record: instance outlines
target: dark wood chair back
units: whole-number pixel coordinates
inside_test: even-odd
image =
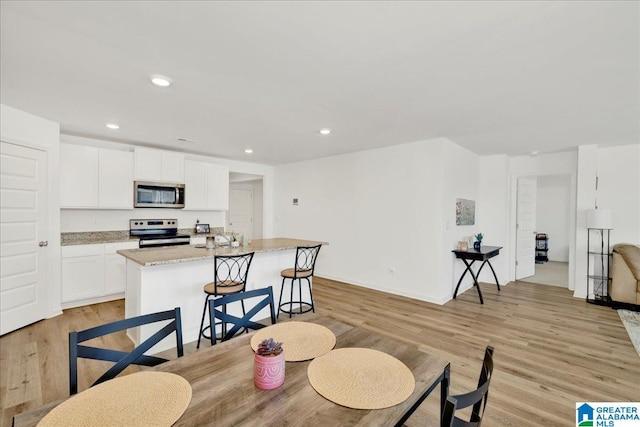
[[[448,396],[444,406],[443,416],[441,422],[441,427],[480,427],[487,403],[488,393],[493,370],[493,347],[487,346],[481,371],[478,383],[478,388],[471,392],[464,394]],[[473,406],[469,421],[463,420],[455,416],[456,411],[462,409]]]
[[[273,292],[272,287],[268,287],[235,294],[231,294],[220,298],[209,300],[210,325],[216,325],[216,320],[223,324],[233,325],[230,329],[225,327],[226,331],[220,339],[220,341],[225,341],[230,339],[240,333],[250,329],[253,330],[264,328],[266,325],[258,323],[254,320],[257,314],[266,307],[269,307],[270,312],[271,324],[276,324],[276,319]],[[254,300],[261,297],[249,311],[241,317],[235,316],[226,312],[226,306],[231,303],[238,301],[247,302],[251,299]],[[211,337],[211,344],[215,345],[217,340],[215,331],[212,330]]]
[[[167,359],[144,355],[149,349],[166,337],[175,332],[177,353],[178,357],[183,357],[183,346],[180,307],[171,310],[139,316],[110,323],[81,331],[74,331],[69,333],[69,359],[70,395],[77,394],[77,358],[84,358],[114,362],[116,363],[91,385],[93,386],[114,378],[128,366],[132,364],[148,366],[154,366],[167,361]],[[83,342],[124,330],[167,320],[171,321],[150,337],[129,352],[81,345]]]

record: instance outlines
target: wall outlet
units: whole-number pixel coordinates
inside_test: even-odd
[[[297,205],[299,204],[298,199],[299,198],[293,198],[293,205]]]

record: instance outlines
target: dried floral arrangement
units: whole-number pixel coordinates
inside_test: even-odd
[[[256,354],[266,357],[271,357],[279,355],[283,352],[282,344],[281,342],[277,342],[272,338],[262,340],[257,349]]]

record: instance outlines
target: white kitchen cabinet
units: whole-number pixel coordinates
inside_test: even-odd
[[[186,160],[185,163],[185,210],[207,210],[207,205],[208,186],[207,181],[207,163],[203,162]]]
[[[64,303],[86,299],[100,296],[104,287],[104,245],[76,245],[62,247],[62,302]]]
[[[63,308],[67,308],[122,298],[125,291],[126,281],[126,259],[115,252],[122,249],[133,249],[138,247],[138,241],[101,244],[77,245],[62,247],[62,298]]]
[[[129,152],[70,144],[60,144],[60,194],[60,200],[61,208],[133,209],[133,153]]]
[[[211,163],[198,161],[185,160],[185,210],[228,210],[229,186],[229,171],[228,167]]]
[[[98,206],[98,187],[99,179],[98,175],[99,155],[99,149],[94,147],[88,147],[79,145],[67,144],[60,144],[60,204],[62,208],[68,207],[81,208],[93,208]]]
[[[190,245],[201,245],[206,244],[206,236],[191,236],[190,241]]]
[[[212,165],[208,169],[208,208],[212,210],[228,210],[229,206],[229,168],[225,166],[216,165]]]
[[[183,153],[160,150],[139,147],[135,147],[135,179],[143,181],[181,183],[185,183],[185,157]]]
[[[132,152],[100,149],[99,154],[98,205],[100,208],[123,209],[133,209],[133,173],[134,167],[133,162],[134,156]]]
[[[122,256],[117,254],[117,250],[132,249],[138,248],[139,245],[137,241],[135,242],[113,243],[104,244],[104,295],[108,295],[112,294],[125,292],[126,282],[126,259]]]

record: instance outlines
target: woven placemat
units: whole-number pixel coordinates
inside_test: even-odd
[[[415,387],[415,380],[413,374],[406,365],[397,359],[383,352],[362,348],[341,348],[330,352],[313,360],[308,367],[308,376],[310,384],[320,395],[333,402],[346,407],[357,409],[380,409],[390,407],[405,401],[413,392]]]
[[[324,354],[333,349],[336,343],[336,338],[334,333],[324,326],[312,323],[290,321],[266,327],[257,331],[251,340],[251,347],[255,352],[263,339],[273,338],[275,341],[282,342],[285,355],[285,360],[291,362],[309,360]]]
[[[192,389],[188,381],[177,375],[163,372],[143,371],[110,380],[90,388],[74,396],[57,406],[39,422],[37,426],[144,426],[171,426],[180,418],[191,401]]]

